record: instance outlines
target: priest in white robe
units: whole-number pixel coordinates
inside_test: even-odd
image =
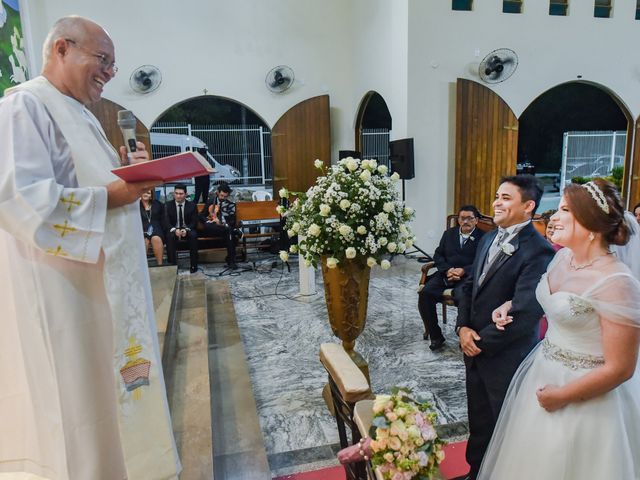
[[[85,107],[100,99],[104,86],[116,73],[114,45],[101,26],[80,17],[65,17],[55,23],[43,46],[43,75],[7,91],[0,101],[0,274],[3,278],[0,299],[0,478],[16,478],[19,471],[51,480],[150,480],[176,478],[180,469],[168,410],[159,352],[137,199],[150,183],[127,184],[110,173],[126,156],[126,151],[117,152],[110,146],[97,119]],[[142,143],[140,150],[132,155],[135,162],[149,159]]]

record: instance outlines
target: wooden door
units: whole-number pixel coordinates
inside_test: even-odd
[[[635,122],[633,128],[628,129],[628,133],[627,150],[632,143],[633,145],[633,154],[631,164],[629,168],[625,168],[625,178],[623,184],[623,195],[625,196],[627,203],[627,208],[631,209],[640,202],[640,116]],[[628,195],[624,188],[627,184],[626,179],[628,171],[630,177],[628,185],[629,184]],[[629,134],[629,133],[634,133],[632,141]]]
[[[313,165],[315,159],[320,159],[328,166],[331,162],[331,149],[329,99],[328,94],[308,99],[296,105],[286,112],[277,122],[272,130],[273,174],[273,190],[276,195],[280,188],[285,187],[290,191],[303,192],[313,185],[319,172]]]
[[[491,205],[501,177],[516,174],[518,131],[518,120],[508,105],[495,93],[485,86],[471,80],[457,79],[456,135],[455,166],[455,202],[454,206],[456,210],[466,204],[473,204],[485,215],[492,215]]]
[[[95,115],[100,122],[105,132],[110,143],[118,150],[124,143],[121,131],[117,123],[117,118],[118,111],[126,109],[116,103],[105,98],[98,102],[88,107],[91,112]],[[147,151],[151,152],[149,132],[146,126],[136,117],[137,122],[136,129],[136,135],[137,139],[145,144]]]

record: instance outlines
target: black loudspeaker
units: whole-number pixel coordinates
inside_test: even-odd
[[[352,158],[360,159],[361,157],[361,152],[357,151],[347,150],[340,150],[339,153],[339,160],[342,159],[349,157],[354,157]]]
[[[391,141],[389,144],[391,168],[392,172],[397,172],[400,176],[400,178],[406,180],[415,178],[414,161],[414,155],[413,138],[407,138]]]

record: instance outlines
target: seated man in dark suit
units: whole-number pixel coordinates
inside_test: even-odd
[[[458,212],[458,226],[447,229],[443,234],[439,244],[434,253],[434,260],[437,272],[427,278],[425,285],[419,293],[418,308],[425,327],[424,340],[431,339],[430,350],[440,350],[444,345],[445,339],[440,328],[436,311],[436,306],[445,290],[454,287],[453,296],[457,305],[458,288],[461,284],[460,280],[469,272],[474,260],[477,244],[484,232],[476,228],[479,216],[478,210],[472,205],[464,205]]]
[[[179,184],[174,187],[174,200],[170,201],[165,204],[165,220],[164,230],[166,234],[166,239],[167,255],[169,263],[176,264],[176,254],[178,241],[187,241],[190,252],[190,269],[191,273],[195,273],[198,268],[198,248],[196,228],[198,217],[196,203],[186,200],[186,185]]]
[[[210,197],[202,219],[203,225],[202,232],[204,236],[218,236],[224,239],[227,250],[227,264],[229,268],[234,269],[238,268],[235,262],[236,251],[235,244],[240,232],[235,229],[236,223],[236,205],[228,198],[231,192],[230,186],[225,182],[220,182],[216,189],[215,194]]]

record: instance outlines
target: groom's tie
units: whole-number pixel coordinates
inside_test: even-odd
[[[481,275],[478,280],[478,285],[482,284],[488,271],[490,266],[495,259],[502,245],[508,236],[507,230],[503,228],[499,228],[499,231],[495,238],[490,247],[484,263],[483,268]]]

